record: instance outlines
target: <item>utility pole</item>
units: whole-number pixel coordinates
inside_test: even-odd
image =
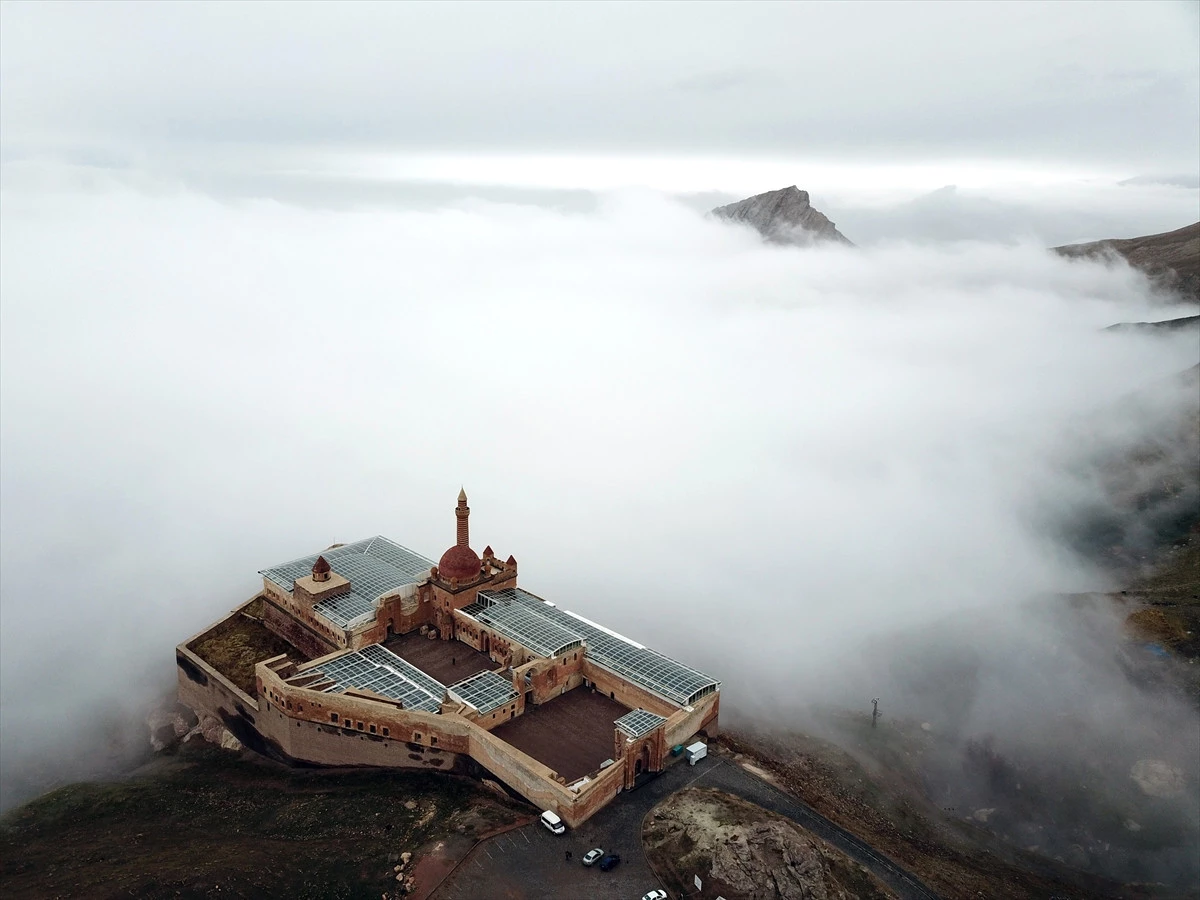
[[[877,697],[872,700],[873,707],[872,720],[872,728],[876,728],[876,723],[879,716],[878,706],[879,700]]]

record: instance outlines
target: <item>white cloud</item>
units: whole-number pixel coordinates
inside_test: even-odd
[[[1065,261],[1031,245],[799,250],[773,247],[645,191],[608,195],[593,215],[474,202],[432,211],[302,209],[262,200],[225,203],[177,188],[148,192],[113,183],[57,190],[9,186],[3,196],[3,501],[2,714],[9,749],[62,734],[68,718],[171,678],[171,647],[255,591],[257,568],[339,541],[382,532],[435,558],[452,541],[451,505],[461,483],[472,496],[474,541],[517,556],[529,589],[724,678],[729,714],[799,714],[804,703],[845,699],[878,671],[863,649],[931,628],[968,609],[1013,625],[1005,610],[1036,595],[1101,587],[1104,579],[1047,536],[1045,523],[1097,495],[1089,468],[1068,476],[1079,418],[1195,363],[1195,340],[1102,332],[1107,324],[1161,314],[1144,281],[1131,272]],[[1111,429],[1104,446],[1121,447],[1170,411],[1152,409]]]

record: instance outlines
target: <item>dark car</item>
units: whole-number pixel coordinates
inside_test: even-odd
[[[609,871],[616,867],[621,861],[621,856],[618,854],[606,854],[600,861],[598,866],[601,871]]]

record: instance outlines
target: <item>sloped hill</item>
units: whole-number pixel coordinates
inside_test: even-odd
[[[1057,253],[1070,258],[1102,258],[1116,255],[1144,272],[1161,288],[1175,292],[1189,302],[1200,302],[1200,222],[1170,232],[1127,239],[1112,239],[1053,248]]]
[[[469,780],[437,774],[370,770],[293,769],[190,742],[120,781],[66,785],[0,818],[0,895],[13,900],[59,897],[117,898],[287,897],[293,900],[400,896],[394,868],[405,850],[419,854],[430,842],[461,834],[470,837],[525,814],[518,804],[501,800]]]

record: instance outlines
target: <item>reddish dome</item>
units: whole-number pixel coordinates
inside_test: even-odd
[[[462,581],[474,580],[479,574],[481,570],[481,562],[479,556],[467,546],[457,545],[446,551],[441,558],[438,565],[439,576],[444,582],[453,578]]]
[[[312,567],[313,574],[321,574],[331,572],[331,567],[330,565],[323,555],[319,556]]]

